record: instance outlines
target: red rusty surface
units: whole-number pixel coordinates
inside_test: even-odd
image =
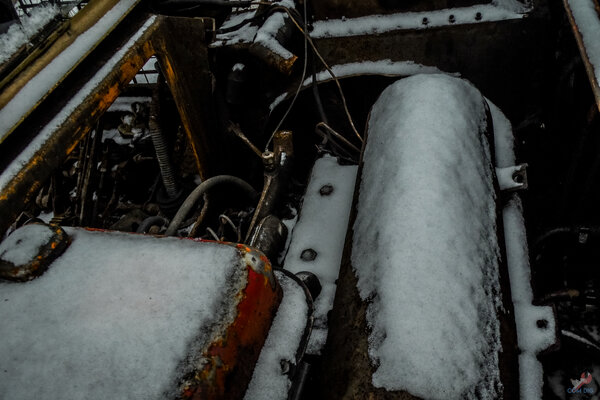
[[[242,398],[252,376],[253,370],[269,330],[276,311],[282,296],[282,290],[278,284],[272,285],[273,279],[271,265],[265,256],[261,254],[260,259],[264,262],[264,273],[255,271],[251,265],[246,265],[248,275],[246,287],[238,294],[241,298],[235,320],[226,330],[225,334],[210,345],[203,355],[208,360],[203,369],[195,375],[195,383],[183,389],[183,398],[196,400],[205,399],[233,399]],[[243,254],[254,250],[243,245],[237,245],[238,250]]]

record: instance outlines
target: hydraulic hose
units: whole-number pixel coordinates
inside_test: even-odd
[[[206,180],[196,187],[187,197],[171,221],[165,233],[168,236],[173,236],[187,215],[203,194],[215,186],[226,183],[238,186],[251,200],[259,196],[258,192],[251,186],[243,180],[237,177],[228,175],[219,175]]]

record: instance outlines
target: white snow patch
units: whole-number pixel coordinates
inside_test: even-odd
[[[319,38],[342,37],[379,34],[396,30],[415,29],[428,29],[442,26],[468,24],[523,18],[527,9],[523,7],[517,10],[513,8],[506,8],[492,4],[465,7],[422,12],[412,12],[382,15],[373,15],[354,18],[347,18],[316,21],[313,25],[314,30],[310,32],[310,36],[315,39]],[[453,18],[454,22],[449,22]],[[479,20],[477,14],[480,14]]]
[[[10,262],[17,266],[28,264],[33,261],[38,254],[40,248],[48,244],[53,235],[53,230],[44,225],[38,224],[29,224],[15,231],[0,243],[0,259]]]
[[[103,15],[97,23],[86,31],[79,35],[71,45],[55,58],[41,71],[28,82],[0,111],[0,137],[4,139],[10,131],[26,114],[33,105],[42,100],[64,75],[78,64],[81,59],[96,45],[100,38],[108,32],[130,8],[140,0],[120,0],[113,8]]]
[[[227,29],[243,23],[244,21],[252,19],[255,15],[257,10],[253,10],[240,13],[231,13],[228,17],[224,22],[219,29]]]
[[[21,17],[21,24],[16,23],[11,26],[6,33],[0,35],[0,65],[5,62],[22,46],[28,43],[31,38],[36,34],[60,12],[58,6],[46,4],[46,5],[36,7],[31,10],[31,15]]]
[[[6,399],[150,399],[173,398],[173,390],[192,350],[204,346],[213,325],[219,323],[218,315],[226,317],[238,307],[230,298],[230,287],[237,291],[245,281],[245,265],[241,263],[236,249],[231,246],[185,240],[118,233],[94,232],[69,227],[72,244],[44,275],[28,283],[0,283],[0,335],[5,342],[0,348],[1,369],[0,392]]]
[[[33,157],[37,151],[44,147],[45,143],[54,133],[85,100],[89,95],[112,70],[117,63],[123,58],[126,53],[152,24],[155,20],[157,16],[152,16],[146,22],[119,51],[115,53],[113,57],[105,63],[92,79],[85,84],[82,88],[67,104],[40,132],[8,167],[4,170],[0,176],[0,191],[4,190],[7,185]],[[0,125],[2,125],[4,115],[10,111],[7,108],[22,94],[29,93],[28,87],[42,77],[48,75],[44,72],[54,64],[52,62],[48,67],[30,81],[8,105],[0,110]],[[138,0],[123,0],[104,16],[99,23],[85,33],[93,30],[97,33],[95,27],[99,24],[108,16],[117,11],[123,12],[124,4],[132,3]],[[18,102],[29,100],[21,97]],[[56,72],[52,67],[48,74]],[[60,58],[59,56],[53,62]],[[30,105],[33,103],[26,103]]]
[[[288,398],[288,392],[291,386],[291,382],[288,377],[282,373],[281,361],[288,361],[294,364],[298,361],[296,356],[307,321],[308,307],[303,289],[298,284],[281,272],[275,270],[275,275],[283,290],[283,297],[254,370],[252,378],[245,395],[244,399],[251,400],[284,400]]]
[[[484,101],[480,93],[467,82],[444,75],[418,75],[398,81],[384,91],[371,110],[358,205],[352,245],[352,263],[357,272],[360,297],[368,301],[367,318],[372,331],[369,337],[369,353],[377,368],[373,376],[373,385],[391,390],[405,390],[420,397],[431,399],[496,399],[501,385],[498,368],[498,354],[501,350],[497,313],[501,306],[498,276],[499,249],[496,234],[496,210],[491,159],[488,143],[480,132],[485,123]]]
[[[582,38],[588,58],[593,67],[595,75],[596,83],[600,85],[600,18],[595,7],[596,2],[592,0],[568,0],[569,7],[571,10],[578,29]]]
[[[259,44],[270,50],[284,59],[291,59],[294,55],[282,46],[277,39],[278,32],[285,26],[285,19],[289,18],[288,15],[281,12],[278,12],[271,15],[257,32],[254,43]]]
[[[319,354],[325,343],[327,332],[327,313],[332,309],[336,288],[336,281],[338,277],[352,202],[357,172],[357,166],[347,165],[339,165],[336,158],[328,156],[318,159],[315,163],[302,205],[300,217],[294,228],[290,246],[283,265],[288,270],[295,273],[302,271],[307,271],[317,275],[323,289],[320,294],[315,300],[315,320],[312,334],[309,343],[309,354]],[[317,257],[311,261],[305,261],[301,259],[302,252],[307,249],[312,249],[317,252]],[[326,185],[332,185],[333,191],[328,196],[321,196],[320,189]]]

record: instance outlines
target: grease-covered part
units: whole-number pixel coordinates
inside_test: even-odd
[[[62,254],[70,244],[70,238],[59,225],[47,225],[39,223],[33,223],[19,228],[0,243],[0,279],[12,281],[28,281],[43,274],[54,260]]]
[[[0,349],[0,357],[3,361],[0,393],[7,398],[34,399],[44,392],[44,399],[170,398],[238,399],[243,396],[281,298],[281,289],[275,280],[268,259],[249,247],[221,243],[73,228],[66,228],[73,242],[45,274],[25,284],[0,282],[0,320],[11,322],[0,324],[0,336],[8,340]],[[19,261],[28,251],[15,252],[11,246],[4,253],[10,260]],[[40,241],[30,234],[22,241],[33,240],[28,246],[34,249]]]

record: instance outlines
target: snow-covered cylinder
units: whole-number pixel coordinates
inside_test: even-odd
[[[447,400],[458,399],[509,399],[518,397],[518,369],[515,332],[506,267],[502,262],[498,231],[502,229],[498,214],[493,158],[488,134],[491,124],[486,100],[469,82],[446,75],[417,75],[396,82],[385,90],[372,108],[368,125],[368,132],[357,184],[359,188],[351,223],[353,230],[348,237],[330,329],[325,368],[337,370],[342,387],[331,388],[331,398],[414,398]]]

